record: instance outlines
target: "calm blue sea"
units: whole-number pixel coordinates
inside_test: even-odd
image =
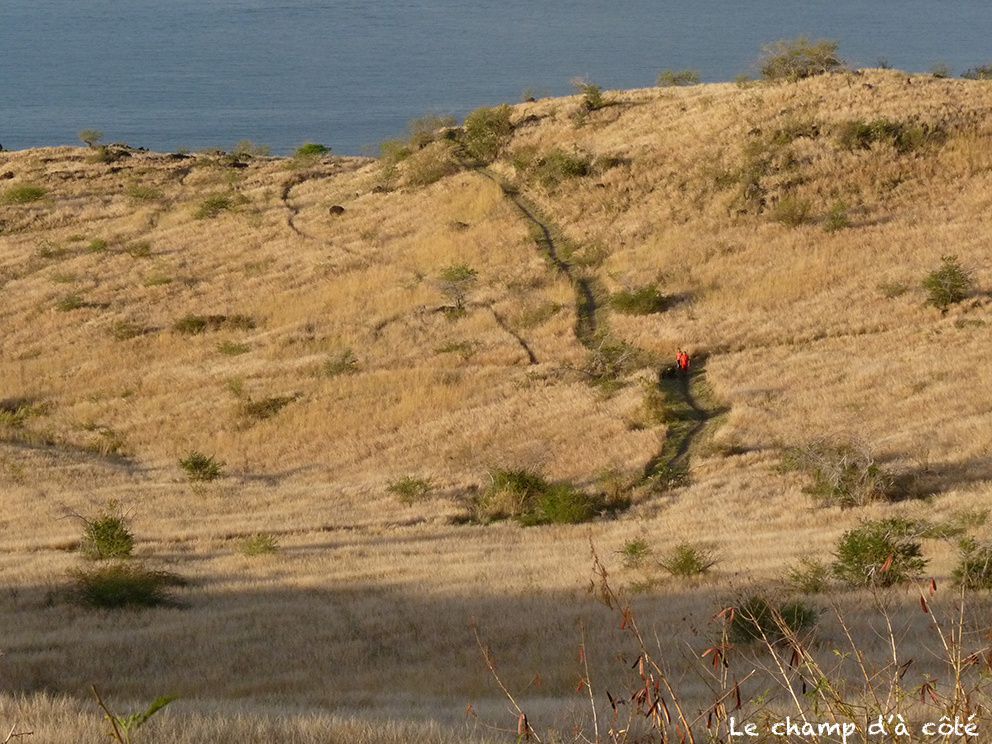
[[[751,69],[763,42],[803,34],[839,39],[843,55],[858,65],[874,65],[881,57],[893,66],[921,71],[943,62],[955,71],[992,61],[992,2],[981,0],[474,0],[0,0],[0,144],[9,149],[74,142],[78,131],[88,127],[105,131],[106,139],[159,150],[231,146],[245,137],[282,153],[307,140],[326,143],[340,153],[353,154],[403,130],[409,119],[427,112],[462,114],[480,105],[518,100],[526,87],[547,95],[568,92],[570,78],[584,76],[607,87],[650,86],[662,68],[695,68],[706,81],[727,80]]]

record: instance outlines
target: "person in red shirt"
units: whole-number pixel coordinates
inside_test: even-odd
[[[688,371],[690,363],[689,354],[680,348],[676,357],[676,365],[678,370],[684,373]]]

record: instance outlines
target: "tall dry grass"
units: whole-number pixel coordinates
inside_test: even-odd
[[[516,131],[493,169],[540,209],[569,244],[574,270],[608,292],[652,286],[671,302],[661,314],[603,316],[612,336],[666,360],[680,347],[708,355],[705,383],[727,412],[693,447],[688,482],[659,494],[640,493],[624,516],[577,527],[464,526],[465,506],[492,468],[524,468],[589,490],[624,489],[665,446],[665,410],[645,416],[645,395],[658,369],[635,369],[611,392],[589,385],[582,373],[589,353],[575,337],[574,288],[541,256],[530,228],[494,182],[466,169],[426,186],[383,190],[381,168],[372,160],[328,158],[291,169],[280,159],[256,158],[239,170],[207,155],[181,160],[139,151],[112,164],[92,162],[82,147],[0,153],[0,170],[45,190],[42,198],[0,208],[0,563],[7,600],[0,607],[6,711],[20,693],[74,696],[30,698],[69,739],[96,726],[65,710],[95,682],[113,699],[139,703],[170,691],[217,710],[188,731],[310,726],[264,718],[271,705],[366,712],[373,718],[460,719],[467,701],[484,717],[496,706],[468,624],[476,617],[509,689],[520,690],[540,669],[544,685],[526,707],[532,723],[567,719],[579,673],[599,684],[615,672],[616,618],[585,595],[589,534],[607,557],[638,536],[661,555],[682,541],[716,543],[721,562],[691,587],[629,567],[615,570],[648,637],[698,651],[700,630],[744,582],[775,583],[802,557],[828,560],[840,535],[863,519],[905,514],[941,521],[992,507],[988,346],[992,91],[980,83],[871,71],[810,79],[793,85],[711,85],[609,93],[611,105],[577,118],[578,97],[514,106]],[[188,580],[175,594],[178,606],[103,614],[74,604],[68,590],[80,534],[66,513],[94,514],[113,499],[134,510],[135,558]],[[785,449],[819,439],[865,441],[908,498],[845,509],[816,504],[805,475],[782,467]],[[940,129],[941,141],[904,153],[885,140],[850,150],[836,136],[846,122],[882,119]],[[950,252],[974,272],[977,291],[944,314],[928,306],[920,281]],[[588,156],[591,173],[545,184],[512,166],[521,147]],[[855,592],[835,599],[851,634],[874,659],[888,651],[866,597]],[[437,277],[453,263],[478,271],[463,317],[447,317]],[[899,639],[927,673],[943,673],[928,649],[928,617],[918,611]],[[668,662],[693,705],[713,698],[692,654]],[[224,462],[223,479],[189,483],[178,462],[193,449]],[[957,560],[953,540],[926,538],[929,571],[943,588]],[[176,321],[189,315],[250,317],[190,336],[175,330]],[[388,487],[408,476],[432,482],[430,497],[402,502]],[[248,558],[239,546],[258,533],[278,538],[278,554]],[[775,219],[783,198],[808,205],[807,221]],[[822,648],[845,648],[844,630],[826,614]],[[585,624],[589,673],[574,668],[577,623]],[[917,597],[895,591],[892,617],[911,612]],[[197,219],[205,202],[220,195],[229,207]],[[290,401],[270,416],[245,415],[275,400]],[[847,226],[827,221],[842,203]],[[969,534],[988,537],[979,520]]]

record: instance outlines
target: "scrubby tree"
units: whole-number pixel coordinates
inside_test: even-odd
[[[464,147],[470,156],[483,163],[492,162],[509,142],[513,132],[513,126],[510,119],[511,111],[510,107],[504,104],[493,108],[482,108],[472,112],[465,120],[463,140]]]
[[[973,80],[983,80],[985,81],[992,80],[992,64],[987,64],[974,67],[967,70],[962,74],[962,78]]]
[[[696,85],[700,83],[700,76],[698,72],[694,70],[687,69],[685,70],[664,70],[659,74],[657,82],[658,86],[663,87],[680,87]]]
[[[774,81],[793,81],[843,69],[845,63],[838,55],[838,42],[826,39],[813,41],[804,36],[789,40],[781,40],[765,46],[760,61],[760,71],[764,79]]]
[[[833,568],[834,575],[843,582],[853,587],[879,586],[888,587],[918,578],[927,566],[927,560],[923,557],[920,539],[925,530],[919,524],[898,518],[892,518],[865,522],[862,526],[845,532],[839,543]]]
[[[590,112],[598,110],[606,106],[606,103],[601,86],[580,78],[577,78],[572,81],[573,86],[583,97],[582,105],[585,110]]]
[[[464,264],[454,264],[443,269],[439,275],[438,282],[440,290],[455,303],[455,308],[460,311],[464,309],[464,303],[468,293],[477,279],[477,271]]]
[[[80,132],[78,136],[81,141],[91,148],[95,147],[103,137],[103,132],[93,129],[87,129]]]
[[[949,306],[965,299],[973,289],[972,272],[961,265],[956,256],[949,255],[942,257],[940,266],[926,277],[921,284],[928,294],[928,303],[945,312]]]

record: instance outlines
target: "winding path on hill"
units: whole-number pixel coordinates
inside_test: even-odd
[[[296,175],[286,181],[283,185],[280,197],[283,204],[288,211],[287,220],[288,227],[296,234],[301,237],[313,239],[313,237],[305,233],[298,228],[295,223],[295,219],[301,209],[290,202],[292,189],[309,179],[307,175]]]
[[[698,399],[709,397],[705,382],[706,357],[702,354],[695,359],[691,374],[678,374],[673,366],[665,366],[658,374],[657,388],[666,399],[667,428],[665,441],[660,451],[649,460],[645,467],[640,483],[654,485],[663,488],[683,484],[688,478],[689,462],[694,446],[711,422],[726,410],[707,404],[701,405]],[[475,171],[496,184],[504,195],[517,209],[534,230],[536,243],[553,267],[567,278],[572,285],[576,299],[575,336],[582,345],[591,351],[611,337],[602,316],[605,311],[597,299],[595,279],[583,275],[563,254],[561,248],[565,241],[562,231],[532,202],[490,169],[476,166]]]
[[[466,307],[474,309],[486,309],[491,313],[497,326],[515,340],[527,357],[529,365],[536,365],[540,363],[538,358],[526,339],[517,332],[495,308],[492,303],[466,303]],[[411,313],[401,312],[380,320],[372,328],[373,338],[378,341],[386,327],[394,323],[407,320]],[[433,307],[421,306],[413,312],[413,317],[422,317],[452,310],[450,306]]]

